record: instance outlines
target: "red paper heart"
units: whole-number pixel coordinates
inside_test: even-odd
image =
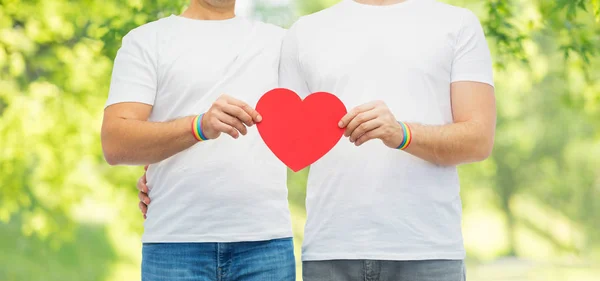
[[[347,112],[343,103],[334,95],[324,92],[313,93],[303,100],[294,92],[288,89],[278,88],[265,93],[258,102],[256,108],[263,118],[261,122],[257,124],[258,130],[262,138],[271,151],[287,166],[296,172],[317,161],[335,146],[343,134],[344,130],[338,127],[338,123]]]

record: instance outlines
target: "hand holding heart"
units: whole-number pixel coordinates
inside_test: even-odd
[[[257,125],[259,133],[269,148],[283,163],[296,172],[310,165],[318,160],[334,147],[344,133],[353,142],[358,146],[371,139],[378,138],[391,148],[397,148],[404,138],[402,128],[384,102],[378,101],[365,104],[357,107],[348,113],[341,100],[334,95],[326,92],[317,92],[309,95],[303,100],[294,92],[288,89],[278,88],[265,93],[259,100],[256,109],[264,115],[264,120]]]
[[[228,134],[237,140],[241,132],[242,136],[247,134],[247,130],[246,126],[250,127],[256,123],[260,122],[262,118],[257,111],[244,102],[226,95],[223,95],[214,102],[210,108],[204,115],[202,119],[202,130],[205,136],[209,139],[216,139],[223,133]]]
[[[358,106],[353,109],[344,116],[338,124],[340,128],[345,128],[344,136],[349,137],[351,142],[358,146],[372,139],[381,139],[385,145],[391,148],[397,148],[401,143],[403,139],[403,131],[401,126],[398,122],[385,103],[381,101],[375,101]]]

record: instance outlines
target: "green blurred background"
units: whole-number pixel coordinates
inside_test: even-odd
[[[103,106],[107,95],[113,59],[123,36],[134,27],[173,13],[178,14],[186,7],[188,0],[80,0],[0,0],[0,281],[139,280],[142,224],[143,220],[138,210],[135,183],[143,171],[141,167],[111,167],[103,160],[99,135]],[[464,206],[463,228],[468,257],[468,280],[570,280],[585,281],[600,280],[600,73],[600,0],[447,0],[443,2],[470,8],[481,18],[494,57],[498,111],[498,121],[495,149],[491,159],[460,168]],[[237,13],[287,27],[298,17],[335,4],[337,0],[238,0]],[[305,218],[304,202],[307,171],[289,174],[290,206],[293,212],[295,238],[298,258]]]

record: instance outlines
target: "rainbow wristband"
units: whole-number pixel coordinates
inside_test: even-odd
[[[401,150],[405,150],[410,144],[412,140],[412,133],[410,128],[406,123],[399,121],[398,122],[402,128],[404,137],[401,143],[397,148],[397,149]]]
[[[209,140],[203,135],[201,124],[202,126],[202,121],[204,114],[202,114],[197,116],[193,119],[192,126],[192,132],[197,141],[201,142],[204,141]]]

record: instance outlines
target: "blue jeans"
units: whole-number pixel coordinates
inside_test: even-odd
[[[295,261],[292,238],[286,238],[266,241],[221,243],[144,243],[142,253],[142,281],[148,281],[290,281],[296,280]]]

